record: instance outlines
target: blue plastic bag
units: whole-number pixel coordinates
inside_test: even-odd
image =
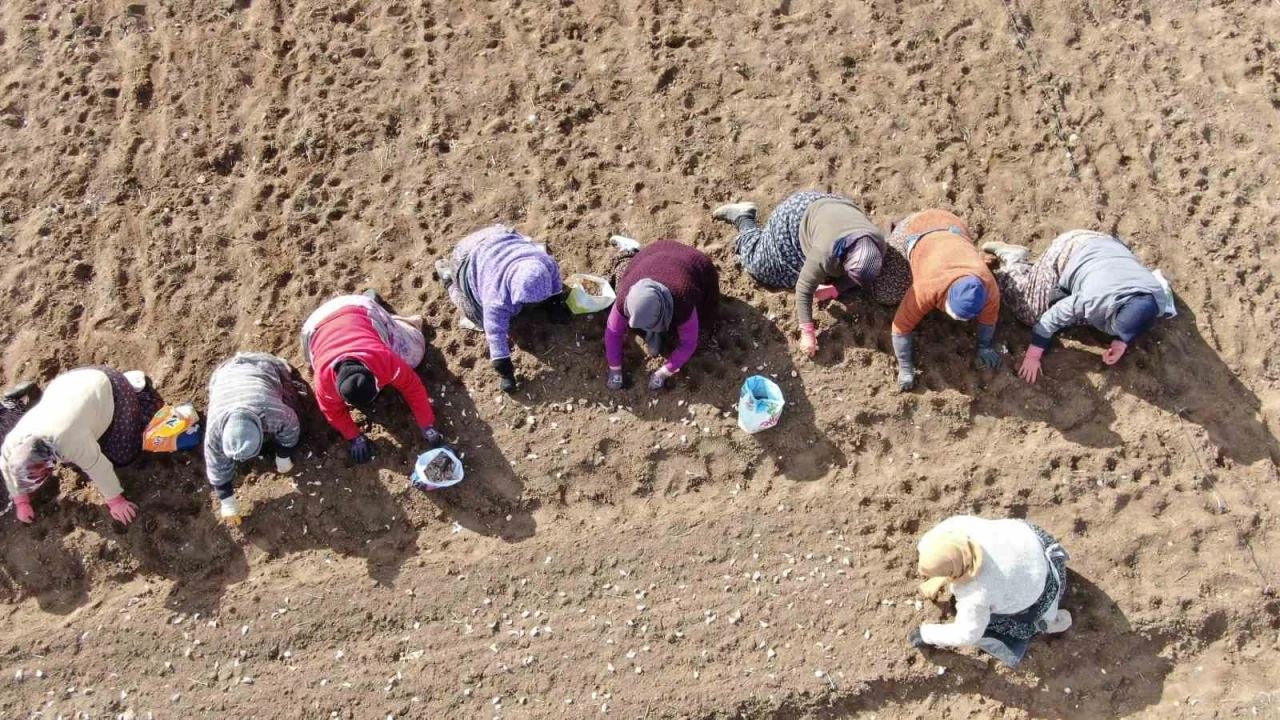
[[[758,375],[747,378],[742,387],[738,407],[738,421],[741,428],[748,433],[753,434],[773,427],[777,424],[785,403],[782,392],[776,384],[767,378]]]

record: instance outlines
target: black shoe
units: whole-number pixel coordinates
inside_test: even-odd
[[[393,315],[397,314],[393,308],[379,294],[376,289],[370,288],[361,293],[363,296],[373,301],[385,310]]]
[[[3,399],[9,403],[16,405],[23,404],[28,407],[38,402],[41,396],[41,391],[37,384],[33,381],[23,381],[6,390],[3,394]]]

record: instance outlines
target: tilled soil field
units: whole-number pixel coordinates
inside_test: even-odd
[[[203,402],[209,372],[237,349],[274,351],[302,365],[297,335],[305,315],[330,296],[375,287],[404,314],[422,312],[433,330],[423,372],[447,437],[465,453],[469,476],[462,486],[425,495],[407,484],[418,433],[399,398],[385,398],[371,417],[382,453],[373,465],[351,468],[343,444],[314,413],[292,477],[259,463],[241,473],[244,525],[220,525],[198,454],[153,458],[121,474],[143,516],[127,529],[114,526],[92,490],[71,471],[36,498],[36,524],[0,518],[0,717],[853,717],[1280,717],[1280,565],[1276,251],[1280,210],[1280,5],[1267,1],[1091,0],[556,2],[288,2],[281,0],[4,1],[0,18],[0,380],[41,379],[90,362],[149,370],[167,399]],[[973,334],[941,317],[925,321],[919,340],[922,388],[898,394],[889,339],[891,311],[852,296],[818,312],[822,349],[812,362],[797,353],[791,294],[760,289],[734,264],[732,231],[709,217],[718,203],[749,198],[768,210],[791,190],[843,191],[884,224],[931,206],[964,216],[978,237],[1045,247],[1061,231],[1081,227],[1116,233],[1174,281],[1180,310],[1111,369],[1101,364],[1102,336],[1071,331],[1034,388],[1014,374],[1030,332],[1004,318],[998,339],[1010,352],[999,372],[972,371]],[[480,335],[462,330],[432,267],[467,232],[502,221],[549,245],[566,272],[607,272],[611,235],[692,242],[717,260],[726,296],[720,323],[667,392],[605,390],[601,314],[554,327],[529,316],[514,332],[523,387],[514,398],[500,394]],[[944,613],[915,601],[915,539],[932,524],[955,513],[1026,517],[1057,535],[1071,552],[1070,633],[1040,641],[1016,671],[976,654],[910,650],[907,629]],[[737,389],[749,374],[774,376],[789,402],[779,428],[751,437],[736,428]],[[633,380],[644,378],[638,346],[627,350]]]

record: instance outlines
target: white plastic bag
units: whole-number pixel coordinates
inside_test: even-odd
[[[571,289],[567,302],[569,308],[575,314],[588,314],[602,311],[611,307],[616,299],[616,293],[608,281],[603,277],[579,273],[571,275],[564,284]],[[598,294],[592,296],[584,287],[584,282],[594,283],[598,289]]]
[[[738,424],[745,432],[753,434],[774,427],[778,422],[785,403],[782,392],[776,384],[767,378],[758,375],[747,378],[742,387],[738,407]]]
[[[1155,270],[1153,274],[1157,281],[1163,288],[1165,296],[1165,302],[1161,304],[1161,318],[1172,318],[1177,316],[1176,306],[1172,289],[1170,284],[1160,270]]]
[[[449,447],[440,447],[423,453],[418,457],[411,478],[412,486],[422,490],[432,490],[450,487],[456,485],[464,479],[464,471],[462,462]],[[450,478],[442,480],[428,478],[427,467],[441,455],[447,456],[453,463],[453,470]]]

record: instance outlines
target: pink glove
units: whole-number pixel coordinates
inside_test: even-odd
[[[819,285],[814,293],[813,298],[815,302],[825,302],[835,300],[839,295],[839,291],[834,285]]]
[[[12,498],[14,503],[18,520],[24,524],[28,524],[32,523],[35,517],[35,512],[31,504],[29,497],[25,495],[19,495]]]
[[[810,322],[800,326],[801,333],[800,346],[809,357],[813,357],[816,353],[818,349],[818,345],[814,323]]]
[[[1040,375],[1041,369],[1041,360],[1044,353],[1044,349],[1033,345],[1028,348],[1022,364],[1019,370],[1019,376],[1028,383],[1034,384]]]
[[[129,501],[121,494],[107,501],[107,503],[111,516],[120,523],[127,525],[137,516],[137,506]]]
[[[1103,357],[1104,363],[1109,366],[1114,365],[1120,360],[1127,350],[1127,343],[1117,339],[1113,341],[1108,350]]]

